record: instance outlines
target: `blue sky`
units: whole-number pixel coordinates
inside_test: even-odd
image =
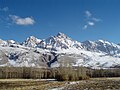
[[[120,0],[0,0],[0,38],[5,40],[12,39],[17,41],[20,42],[24,41],[27,37],[31,36],[31,35],[41,39],[46,38],[51,35],[55,35],[59,32],[65,33],[65,34],[69,36],[75,40],[79,41],[92,40],[96,40],[101,39],[106,40],[117,43],[120,43],[120,38],[119,40],[120,34]]]

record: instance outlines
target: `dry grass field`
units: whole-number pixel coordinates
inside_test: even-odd
[[[31,79],[0,79],[0,90],[120,90],[120,78],[92,78],[88,80],[84,80],[73,82],[66,82],[68,81],[64,82],[52,81],[47,80]]]

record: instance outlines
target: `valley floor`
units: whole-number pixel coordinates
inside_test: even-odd
[[[47,80],[43,79],[45,80],[35,79],[0,79],[0,90],[120,90],[120,77],[116,77],[118,78],[92,78],[88,80],[84,80],[73,82],[60,82],[52,80]]]

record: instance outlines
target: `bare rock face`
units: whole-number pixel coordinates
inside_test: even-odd
[[[6,64],[8,62],[8,58],[4,52],[0,50],[0,65]]]

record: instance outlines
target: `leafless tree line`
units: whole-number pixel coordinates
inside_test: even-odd
[[[108,69],[87,69],[87,72],[86,72],[89,77],[120,77],[120,68],[110,68]]]
[[[81,67],[78,68],[74,67],[75,68],[70,67],[66,67],[52,68],[40,68],[24,67],[0,67],[0,78],[5,79],[12,78],[16,78],[31,79],[29,78],[34,79],[46,79],[51,78],[59,80],[75,80],[84,79],[81,77],[86,76],[86,73],[85,68]]]
[[[77,80],[88,79],[90,77],[120,77],[120,69],[90,69],[83,67],[66,67],[50,68],[40,68],[24,67],[0,67],[0,78],[3,79],[13,78],[28,79],[49,79],[49,78],[58,80],[63,81],[63,80],[67,81],[71,80],[73,81]]]

